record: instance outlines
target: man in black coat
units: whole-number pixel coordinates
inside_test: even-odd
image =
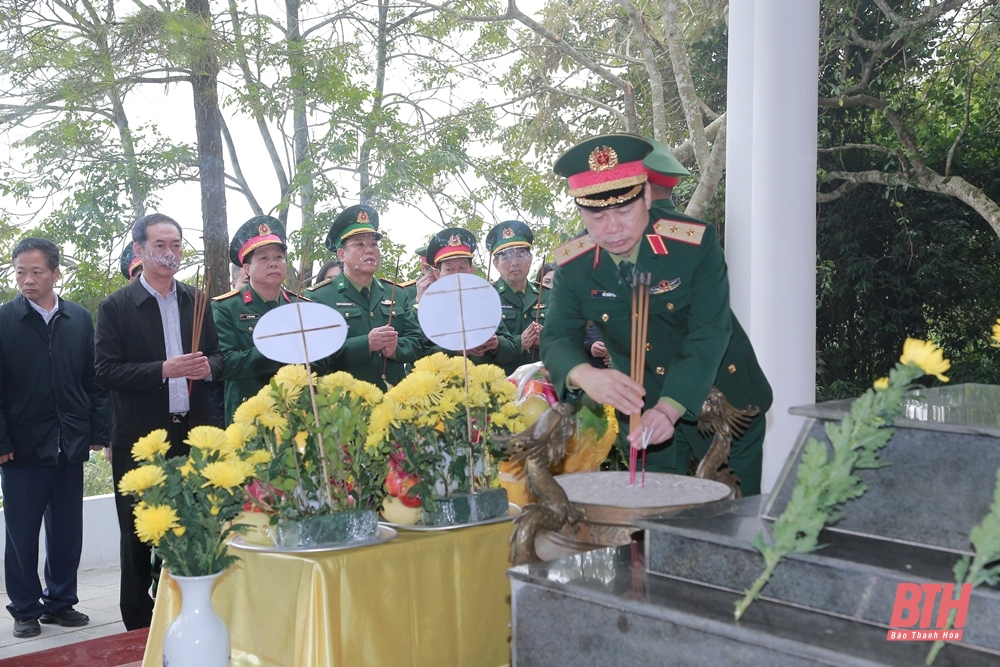
[[[59,298],[53,288],[59,277],[59,250],[51,241],[31,237],[20,240],[11,255],[20,294],[0,308],[0,473],[5,506],[6,539],[4,569],[9,611],[15,619],[13,635],[20,638],[39,635],[39,621],[75,627],[87,624],[90,618],[72,608],[77,602],[77,573],[82,547],[83,465],[92,449],[100,450],[107,444],[107,398],[96,382],[94,370],[94,330],[91,315],[83,307]],[[43,519],[46,530],[45,590],[41,588],[37,573],[39,534]]]
[[[149,591],[152,582],[151,551],[135,534],[133,510],[134,501],[117,491],[122,475],[138,466],[130,454],[135,441],[157,429],[166,429],[171,446],[167,456],[187,455],[189,448],[184,442],[191,427],[206,424],[222,426],[210,396],[211,380],[220,378],[224,368],[211,309],[206,307],[198,350],[191,353],[194,315],[194,288],[173,278],[180,265],[183,245],[181,226],[164,214],[151,214],[139,220],[133,228],[133,252],[142,258],[143,271],[139,279],[107,296],[99,306],[96,336],[96,366],[98,383],[111,393],[114,416],[111,457],[121,541],[121,579],[120,602],[123,622],[128,630],[150,626],[153,604]]]

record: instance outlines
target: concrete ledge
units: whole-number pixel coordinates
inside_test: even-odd
[[[83,498],[83,546],[79,571],[118,567],[120,535],[113,494]],[[43,571],[45,559],[45,531],[43,526],[40,536],[39,572]],[[4,510],[0,508],[0,531],[5,532],[5,523]],[[0,551],[0,564],[3,563],[4,554]]]

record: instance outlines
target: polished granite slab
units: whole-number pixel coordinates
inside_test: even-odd
[[[954,581],[953,566],[960,556],[951,552],[853,535],[824,531],[819,539],[824,547],[810,554],[791,554],[779,565],[763,592],[764,598],[888,628],[897,586],[901,583],[945,583]],[[759,517],[761,508],[768,501],[765,497],[720,502],[680,511],[668,518],[639,521],[637,525],[646,530],[646,567],[651,573],[726,589],[738,593],[750,587],[764,567],[763,559],[751,543],[759,532],[769,544],[771,523]],[[983,586],[974,589],[968,610],[963,643],[1000,653],[1000,590]]]
[[[1000,386],[970,383],[918,389],[905,393],[902,416],[896,420],[897,426],[909,428],[957,433],[978,434],[1000,437]],[[789,408],[789,414],[838,421],[849,412],[853,398],[810,405]]]
[[[706,665],[796,667],[809,665],[896,666],[922,664],[930,642],[887,642],[885,628],[766,601],[755,603],[738,623],[733,618],[733,607],[739,596],[734,593],[648,573],[641,551],[627,546],[599,550],[547,563],[516,567],[508,572],[512,582],[512,654],[514,667],[587,667],[593,665]],[[976,667],[999,664],[1000,656],[948,644],[935,663],[938,667]]]
[[[957,385],[916,391],[906,396],[904,413],[910,417],[897,419],[895,433],[880,454],[880,460],[888,464],[882,468],[857,472],[869,489],[864,495],[845,504],[843,518],[829,528],[833,531],[882,538],[966,553],[970,551],[969,532],[988,513],[1000,460],[1000,387],[989,385]],[[794,489],[798,464],[806,441],[811,437],[826,443],[825,424],[841,418],[850,405],[850,401],[836,401],[791,410],[809,417],[779,478],[769,505],[764,508],[764,515],[774,520],[783,511]]]

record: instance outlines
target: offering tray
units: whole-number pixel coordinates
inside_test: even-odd
[[[300,554],[323,553],[376,545],[390,541],[398,536],[398,532],[388,525],[379,523],[375,534],[372,538],[365,540],[325,546],[301,548],[295,548],[281,547],[273,544],[269,545],[259,544],[247,541],[242,535],[238,535],[229,542],[229,546],[240,550],[264,553],[287,554]]]
[[[457,524],[438,526],[428,526],[419,522],[415,524],[400,524],[388,522],[383,520],[379,522],[380,526],[385,526],[390,527],[396,530],[413,531],[440,531],[460,529],[476,526],[488,525],[512,520],[516,516],[521,512],[521,508],[517,505],[513,503],[509,503],[509,508],[506,515],[486,520],[471,523]]]

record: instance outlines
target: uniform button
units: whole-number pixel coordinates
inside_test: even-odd
[[[603,322],[605,322],[609,321],[609,315],[605,313],[606,314],[602,314],[601,318]]]
[[[370,312],[370,317],[374,317],[374,312],[372,312],[374,311]]]
[[[667,303],[666,306],[667,310],[671,310],[671,312],[674,308],[674,304],[672,303]]]
[[[506,319],[506,315],[504,314],[502,314],[502,319],[504,320]]]
[[[254,328],[251,324],[251,326],[248,326],[248,331],[251,332],[252,332]]]
[[[660,375],[662,375],[661,376],[665,374],[665,368],[661,366],[659,366],[655,368],[655,374]]]
[[[528,318],[529,317],[529,313],[524,313],[524,318]]]
[[[652,349],[652,347],[651,343],[647,343],[645,347],[646,350],[648,351]]]
[[[735,364],[730,364],[728,367],[728,372],[731,374],[735,373],[737,369]]]

